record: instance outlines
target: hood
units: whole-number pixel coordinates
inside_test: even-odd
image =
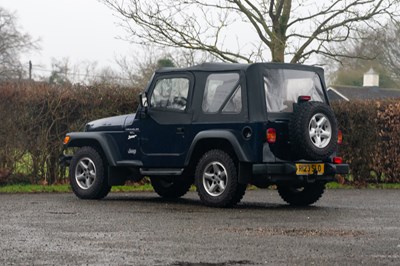
[[[104,118],[87,123],[85,127],[85,131],[122,131],[128,126],[132,125],[133,121],[135,117],[135,114],[130,114],[128,115],[114,116],[112,117]]]

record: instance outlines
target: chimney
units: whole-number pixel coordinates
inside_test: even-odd
[[[378,73],[374,71],[375,70],[371,67],[365,74],[364,72],[363,82],[363,86],[366,87],[379,87],[379,75]]]

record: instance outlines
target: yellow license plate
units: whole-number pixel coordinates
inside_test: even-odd
[[[296,175],[320,175],[324,174],[324,164],[322,163],[318,164],[296,164]]]

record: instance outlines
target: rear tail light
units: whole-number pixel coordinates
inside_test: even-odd
[[[301,95],[303,96],[299,96],[298,99],[298,103],[307,102],[311,100],[311,96],[305,95]]]
[[[266,138],[268,143],[272,144],[276,142],[276,129],[274,128],[268,128],[266,132]]]
[[[338,130],[338,135],[337,144],[341,145],[343,141],[343,135],[341,130]]]
[[[333,159],[333,163],[336,164],[342,164],[342,161],[343,163],[342,157],[334,157]]]

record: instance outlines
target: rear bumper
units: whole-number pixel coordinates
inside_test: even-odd
[[[310,183],[318,182],[325,183],[337,181],[335,177],[336,174],[346,174],[349,172],[349,168],[348,164],[342,164],[324,163],[324,170],[323,174],[319,175],[315,174],[305,175],[296,175],[296,162],[290,162],[285,163],[276,163],[256,164],[252,166],[252,177],[249,182],[259,187],[265,188],[273,184],[296,185],[300,185]],[[306,162],[297,162],[303,164]]]
[[[293,175],[296,176],[296,167],[295,163],[268,163],[264,164],[253,164],[252,171],[254,175],[261,175],[282,176],[289,176]],[[324,174],[319,176],[331,176],[337,174],[349,174],[349,164],[342,164],[324,163],[325,167]]]

